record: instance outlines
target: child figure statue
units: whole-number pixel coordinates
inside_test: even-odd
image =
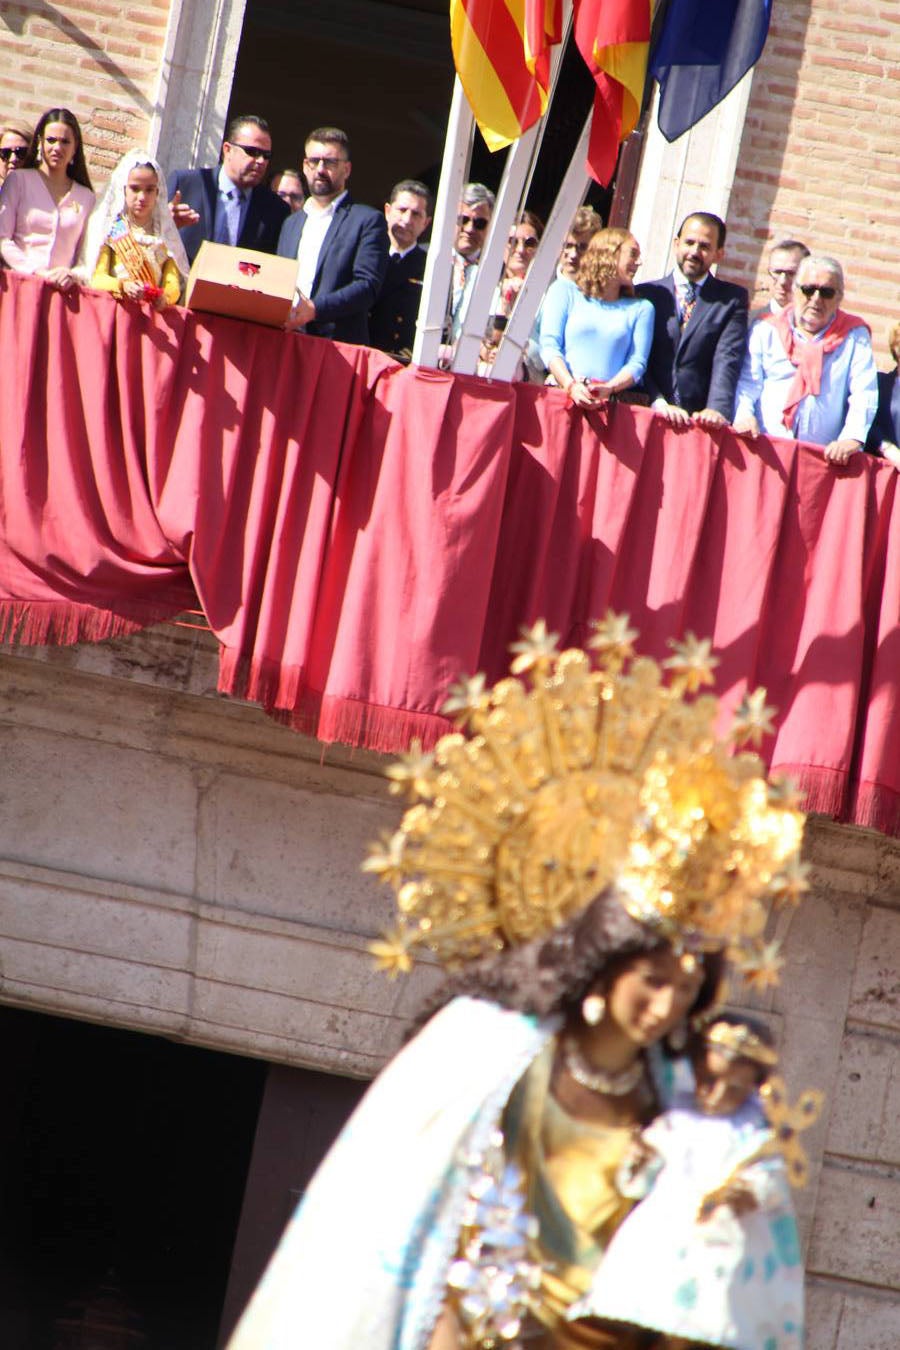
[[[586,1297],[569,1311],[569,1317],[596,1316],[665,1333],[660,1343],[670,1350],[692,1347],[726,1347],[730,1350],[800,1350],[803,1344],[803,1264],[785,1162],[773,1146],[773,1131],[758,1095],[778,1062],[767,1027],[754,1019],[721,1013],[694,1040],[687,1052],[695,1083],[681,1082],[670,1107],[637,1135],[631,1151],[621,1165],[617,1181],[622,1194],[641,1200],[613,1237]],[[685,1060],[675,1066],[683,1080],[691,1075]]]

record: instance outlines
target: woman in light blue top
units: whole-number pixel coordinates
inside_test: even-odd
[[[541,356],[556,382],[578,406],[591,407],[640,383],[645,371],[653,335],[654,313],[650,301],[633,298],[633,281],[640,263],[640,246],[628,230],[607,227],[593,236],[585,252],[575,281],[558,278],[546,293],[541,323]]]

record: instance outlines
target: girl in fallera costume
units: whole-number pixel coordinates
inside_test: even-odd
[[[542,623],[516,644],[511,678],[487,691],[481,676],[460,684],[444,709],[468,732],[444,736],[431,756],[415,750],[388,772],[413,801],[399,829],[364,865],[397,891],[398,926],[371,950],[390,974],[407,973],[418,948],[426,945],[452,972],[435,1011],[372,1086],[315,1176],[229,1345],[229,1350],[293,1350],[302,1345],[344,1350],[471,1350],[503,1345],[541,1350],[651,1350],[666,1343],[655,1328],[575,1312],[634,1203],[616,1184],[637,1132],[673,1104],[678,1063],[659,1049],[714,1002],[726,954],[756,983],[771,981],[778,962],[761,937],[769,894],[796,900],[805,885],[797,859],[803,820],[787,793],[768,786],[757,758],[729,751],[712,737],[715,700],[691,698],[710,677],[708,645],[689,636],[670,659],[668,684],[654,661],[636,660],[626,672],[633,636],[625,616],[609,615],[591,639],[600,667],[581,651],[559,653]],[[739,708],[731,744],[755,740],[770,712],[757,694]]]
[[[188,260],[167,206],[164,174],[159,164],[143,151],[130,151],[120,161],[113,173],[108,186],[89,223],[81,266],[82,273],[94,288],[110,292],[117,297],[149,302],[158,310],[179,302],[189,268]]]

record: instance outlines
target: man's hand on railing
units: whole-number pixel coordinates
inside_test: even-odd
[[[828,443],[824,448],[824,453],[826,460],[839,465],[844,465],[857,453],[862,452],[862,446],[859,441],[852,439],[840,439]]]
[[[760,436],[760,430],[758,422],[756,418],[753,414],[746,414],[735,419],[733,425],[733,431],[738,435],[754,438]]]

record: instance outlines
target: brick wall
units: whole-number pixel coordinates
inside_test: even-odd
[[[137,0],[125,10],[114,0],[73,0],[57,7],[30,0],[25,3],[4,3],[0,20],[0,41],[3,53],[2,117],[17,115],[33,124],[46,108],[66,105],[76,114],[83,129],[88,164],[93,176],[101,185],[126,149],[146,143],[162,58],[170,0]]]
[[[900,318],[900,168],[896,136],[900,107],[900,4],[881,0],[776,0],[768,43],[755,75],[729,211],[729,249],[723,272],[757,290],[757,303],[766,300],[767,249],[782,236],[800,237],[817,251],[836,255],[847,273],[847,308],[869,319],[879,358],[887,358],[886,330]]]

